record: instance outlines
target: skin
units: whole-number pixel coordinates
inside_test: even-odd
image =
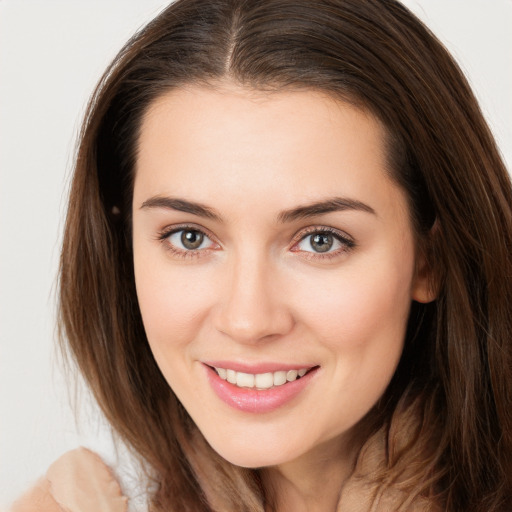
[[[139,302],[150,346],[162,373],[211,446],[228,461],[245,467],[264,467],[265,482],[276,491],[280,510],[334,510],[341,484],[347,478],[360,444],[354,428],[382,395],[395,370],[401,354],[411,300],[431,301],[424,261],[417,253],[405,192],[390,178],[384,147],[385,130],[372,115],[315,91],[288,91],[266,94],[224,83],[212,88],[193,86],[174,90],[157,99],[148,109],[141,128],[133,198],[133,239],[135,274]],[[274,362],[320,367],[305,389],[291,401],[276,410],[262,414],[242,412],[222,402],[209,386],[203,361],[224,360],[246,363]],[[334,211],[285,220],[281,212],[335,197],[358,201],[369,208]],[[205,205],[218,216],[212,218],[147,203],[154,197],[173,197]],[[332,229],[352,243],[336,242],[327,253],[317,253],[311,243],[311,230]],[[180,244],[180,233],[165,237],[169,230],[182,228],[184,224],[209,235],[198,250],[190,251]]]

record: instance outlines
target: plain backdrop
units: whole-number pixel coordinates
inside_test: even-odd
[[[69,405],[67,381],[63,375],[55,347],[55,286],[62,225],[76,135],[87,99],[103,70],[132,33],[160,11],[168,3],[161,0],[44,0],[0,0],[0,509],[8,503],[39,476],[62,453],[81,444],[96,450],[110,462],[114,456],[108,431],[91,408],[81,401],[83,409],[77,422]],[[512,158],[512,0],[410,0],[405,3],[419,15],[452,51],[473,86],[510,170]]]

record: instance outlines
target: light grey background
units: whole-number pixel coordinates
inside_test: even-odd
[[[81,444],[89,446],[113,462],[113,451],[107,430],[85,404],[77,427],[68,403],[66,381],[62,374],[54,347],[55,341],[54,295],[62,224],[75,138],[87,98],[103,70],[129,36],[168,3],[161,0],[61,0],[0,0],[0,508],[8,503],[39,476],[62,453]],[[512,158],[512,0],[407,0],[406,4],[416,12],[448,46],[469,77],[510,169]]]

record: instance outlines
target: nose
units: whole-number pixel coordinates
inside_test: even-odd
[[[240,258],[235,262],[231,262],[227,271],[227,277],[224,281],[222,296],[218,304],[215,319],[216,329],[239,343],[245,343],[249,344],[271,339],[288,333],[294,325],[294,319],[284,294],[284,290],[280,289],[277,273],[264,258]]]

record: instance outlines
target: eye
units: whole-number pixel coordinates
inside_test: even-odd
[[[197,229],[191,228],[183,228],[179,229],[175,229],[169,232],[162,233],[160,237],[161,240],[166,242],[169,249],[179,253],[183,253],[199,251],[212,248],[216,245],[205,233]]]
[[[312,251],[320,253],[324,253],[329,251],[334,248],[337,248],[337,245],[342,245],[334,237],[331,233],[317,233],[315,234],[307,235],[298,245],[298,249],[305,251]]]
[[[354,242],[346,236],[344,236],[336,231],[325,229],[316,229],[302,236],[292,249],[294,251],[299,251],[321,255],[333,255],[347,251],[355,246]]]
[[[168,238],[169,242],[175,246],[185,250],[198,250],[208,239],[204,234],[196,230],[181,230],[171,234]]]

